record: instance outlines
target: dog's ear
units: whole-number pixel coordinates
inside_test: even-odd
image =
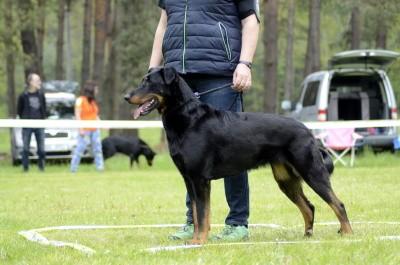
[[[164,79],[165,83],[168,85],[172,84],[177,78],[177,72],[174,68],[170,67],[166,67],[163,69]]]

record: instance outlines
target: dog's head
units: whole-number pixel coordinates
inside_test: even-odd
[[[149,146],[142,145],[142,152],[143,154],[146,158],[147,162],[149,166],[152,166],[154,158],[156,154],[153,150],[148,147]]]
[[[172,84],[178,80],[178,74],[175,69],[168,67],[164,68],[157,68],[153,69],[145,76],[140,84],[137,89],[131,91],[124,96],[125,100],[129,102],[128,103],[140,106],[132,112],[134,119],[136,119],[140,116],[143,116],[148,114],[156,108],[161,113],[165,110],[167,98],[170,96],[171,90],[170,88]]]

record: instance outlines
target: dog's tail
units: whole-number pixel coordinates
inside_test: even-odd
[[[319,146],[319,150],[322,156],[323,162],[330,175],[333,173],[334,169],[334,164],[330,156],[328,151],[323,146]]]

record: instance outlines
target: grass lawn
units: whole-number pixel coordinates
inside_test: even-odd
[[[28,174],[23,174],[21,167],[12,167],[8,156],[0,161],[0,264],[224,264],[400,264],[400,240],[376,240],[382,236],[400,236],[400,224],[384,222],[400,222],[400,155],[382,154],[376,156],[368,152],[357,157],[355,168],[337,167],[332,178],[333,187],[339,198],[345,203],[351,221],[369,221],[374,223],[357,223],[353,225],[354,235],[342,237],[336,233],[340,225],[316,225],[312,239],[303,238],[303,220],[299,211],[280,191],[274,181],[269,167],[250,172],[251,208],[250,223],[265,223],[282,225],[279,229],[263,228],[250,228],[251,242],[284,241],[298,241],[298,244],[281,244],[277,243],[221,246],[212,245],[203,248],[160,252],[153,254],[142,250],[153,247],[184,244],[181,242],[171,242],[166,238],[175,228],[156,228],[98,230],[50,231],[41,233],[49,239],[82,244],[95,250],[96,254],[88,256],[74,249],[44,246],[28,241],[19,235],[18,231],[43,227],[67,225],[124,225],[147,224],[178,224],[184,221],[184,204],[185,190],[183,181],[166,153],[157,155],[153,167],[149,167],[141,159],[141,167],[130,170],[127,156],[117,156],[107,160],[105,172],[98,173],[91,164],[82,165],[76,174],[69,173],[67,164],[48,165],[45,172],[41,173],[34,166]],[[212,192],[212,224],[222,224],[227,213],[223,189],[223,181],[213,181]],[[305,192],[316,207],[316,223],[337,221],[331,209],[309,189],[305,187]],[[154,147],[157,143],[160,134],[154,130],[143,130],[140,135]],[[0,145],[0,153],[8,152],[7,131],[0,131],[3,141]],[[212,228],[211,233],[217,233],[221,228]],[[322,241],[317,245],[313,240]]]

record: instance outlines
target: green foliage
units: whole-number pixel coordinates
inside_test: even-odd
[[[376,25],[378,20],[385,19],[388,30],[387,49],[399,51],[398,44],[400,40],[400,34],[396,31],[400,27],[399,2],[395,0],[380,1],[370,0],[353,0],[349,1],[325,0],[322,2],[321,19],[321,60],[322,68],[326,69],[329,58],[335,53],[348,49],[348,40],[351,9],[355,6],[359,6],[362,19],[362,37],[361,48],[375,48]],[[147,1],[135,0],[117,0],[116,4],[121,25],[117,38],[118,64],[117,72],[120,77],[118,87],[122,94],[124,89],[135,86],[147,69],[154,35],[160,12],[156,0]],[[44,70],[46,79],[54,79],[55,74],[57,23],[57,0],[46,0],[46,14],[30,14],[36,12],[37,2],[32,0],[35,8],[29,14],[34,25],[40,15],[46,15],[46,28],[44,52]],[[308,15],[308,0],[296,0],[294,60],[295,74],[295,95],[299,93],[298,89],[303,78],[305,56],[307,43]],[[254,61],[253,80],[253,89],[244,96],[246,110],[253,111],[261,111],[264,99],[264,50],[262,36],[264,28],[262,20],[259,42]],[[71,21],[72,33],[73,74],[75,80],[80,80],[82,49],[83,1],[72,1]],[[283,89],[284,69],[287,23],[287,1],[280,1],[279,12],[279,57],[278,73],[279,87]],[[23,67],[21,46],[19,36],[20,22],[24,16],[19,16],[15,5],[21,1],[15,1],[14,9],[10,10],[2,9],[2,12],[13,12],[15,25],[16,71],[17,93],[23,89]],[[0,92],[0,117],[4,117],[6,100],[6,91],[5,62],[0,67]],[[398,99],[400,102],[400,77],[396,74],[400,67],[400,62],[396,62],[389,74]],[[0,40],[0,59],[4,62],[5,57],[3,44]],[[4,25],[3,16],[0,16],[0,36],[4,31]]]
[[[57,14],[58,8],[58,1],[51,0],[46,6],[46,29],[43,60],[44,75],[47,80],[55,80],[56,52],[56,48],[58,24]],[[74,81],[81,81],[82,46],[83,32],[83,1],[72,1],[71,6],[70,20],[71,24],[72,51],[72,66],[73,64],[72,75]],[[63,40],[66,41],[66,36]],[[63,46],[66,47],[66,42]]]
[[[362,39],[361,48],[366,49],[371,49],[375,48],[375,42],[376,26],[377,20],[385,18],[387,21],[388,32],[387,49],[397,51],[399,51],[398,44],[400,40],[400,35],[396,32],[400,25],[399,6],[399,2],[394,0],[386,1],[362,1],[358,0],[346,1],[341,1],[332,0],[328,1],[321,1],[322,5],[321,16],[321,63],[322,69],[327,69],[328,61],[335,53],[350,49],[346,40],[350,28],[349,24],[352,6],[358,5],[361,11],[362,21]],[[295,85],[294,100],[300,92],[299,88],[302,80],[304,79],[304,66],[307,43],[308,17],[308,0],[300,0],[296,2],[296,7],[294,49]],[[264,94],[263,91],[264,87],[263,44],[261,34],[255,58],[255,64],[253,72],[253,89],[245,95],[245,106],[248,111],[261,111]],[[285,1],[281,1],[279,9],[279,48],[278,75],[280,94],[283,94],[283,85],[285,73],[284,64],[285,60],[287,12],[287,6]],[[396,74],[400,69],[400,60],[392,66],[392,68],[389,73],[398,102],[400,102],[400,77]],[[265,30],[261,21],[261,30]],[[382,7],[379,3],[383,3]]]
[[[122,21],[121,30],[118,35],[117,42],[119,58],[121,65],[122,87],[127,88],[127,87],[136,85],[147,71],[153,42],[154,35],[160,14],[160,11],[156,4],[158,1],[154,0],[150,1],[130,0],[121,0],[120,2]]]

